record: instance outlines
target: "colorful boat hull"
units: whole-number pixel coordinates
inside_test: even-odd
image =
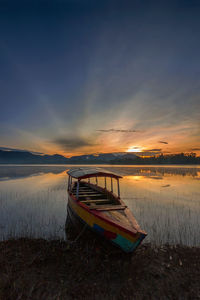
[[[87,227],[111,242],[112,243],[119,247],[124,251],[128,253],[133,252],[137,248],[144,238],[145,238],[146,234],[142,232],[134,232],[130,230],[125,227],[119,225],[103,216],[102,216],[101,212],[93,210],[92,211],[78,201],[76,199],[73,194],[69,194],[68,205],[71,210],[76,217],[83,223],[87,225]]]

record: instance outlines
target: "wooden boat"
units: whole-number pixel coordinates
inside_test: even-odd
[[[76,168],[68,171],[69,178],[68,181],[68,207],[72,214],[94,231],[107,239],[126,252],[133,252],[147,235],[145,231],[141,230],[136,220],[129,209],[120,198],[120,194],[119,179],[122,177],[101,168]],[[118,195],[113,194],[113,179],[117,180],[117,185]],[[98,178],[104,176],[105,188],[98,185]],[[107,180],[110,179],[111,192],[107,188]],[[95,184],[90,182],[90,178],[95,178]]]

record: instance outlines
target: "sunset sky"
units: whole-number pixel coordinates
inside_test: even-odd
[[[23,149],[50,154],[57,153],[67,156],[93,153],[122,152],[127,151],[151,153],[160,153],[195,152],[200,156],[200,0],[149,1],[142,0],[120,1],[71,0],[39,1],[19,1],[0,0],[0,147]]]

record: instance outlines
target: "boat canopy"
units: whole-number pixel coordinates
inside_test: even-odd
[[[73,178],[75,178],[79,180],[92,177],[109,177],[117,179],[122,178],[123,177],[118,175],[101,168],[73,168],[68,171],[67,174]]]

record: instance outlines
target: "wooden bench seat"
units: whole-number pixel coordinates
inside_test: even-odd
[[[94,203],[99,202],[97,203],[102,202],[110,202],[110,200],[108,199],[95,199],[97,200],[94,199],[90,200],[84,200],[80,202],[85,204]]]
[[[103,205],[99,206],[97,205],[93,205],[88,208],[101,211],[105,211],[118,210],[125,210],[123,209],[127,208],[127,206],[119,205]]]
[[[82,195],[83,194],[101,194],[99,192],[95,192],[94,190],[94,192],[90,191],[84,192],[86,191],[82,191],[78,193]]]
[[[94,198],[92,197],[96,197],[100,198],[98,197],[102,198],[102,194],[82,194],[84,195],[79,195],[78,199],[83,199],[81,198],[89,197]]]
[[[89,189],[79,189],[79,192],[94,192],[92,191],[97,192],[95,190]],[[76,189],[74,189],[72,190],[76,192]]]

